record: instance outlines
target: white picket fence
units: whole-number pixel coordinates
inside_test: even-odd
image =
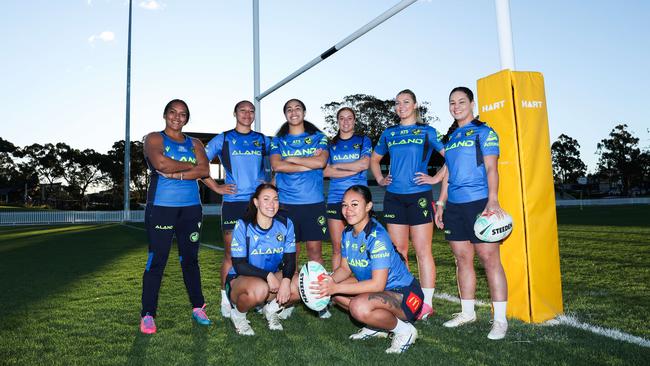
[[[0,226],[28,225],[39,224],[64,224],[87,223],[133,222],[144,222],[144,210],[134,210],[129,212],[128,217],[125,217],[124,211],[30,211],[0,212]],[[556,200],[556,207],[628,205],[650,204],[650,198],[620,198],[618,199],[596,199],[574,200]],[[211,204],[209,205],[203,205],[203,214],[207,216],[221,215],[221,204]],[[373,197],[376,211],[383,211],[383,195],[378,194]]]

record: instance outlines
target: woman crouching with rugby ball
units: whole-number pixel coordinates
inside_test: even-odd
[[[246,317],[247,310],[263,304],[263,312],[271,330],[283,330],[278,313],[282,306],[293,304],[300,299],[297,290],[297,277],[295,273],[296,255],[294,228],[291,220],[276,215],[279,209],[278,192],[274,185],[265,183],[258,186],[250,200],[248,208],[243,219],[238,220],[234,228],[231,246],[232,262],[233,266],[229,272],[226,281],[226,291],[232,305],[231,319],[239,335],[255,335]]]
[[[418,333],[415,327],[411,324],[422,310],[423,300],[423,293],[419,283],[409,272],[403,260],[395,248],[385,228],[373,218],[371,193],[367,186],[355,185],[346,190],[342,203],[342,213],[348,224],[342,235],[342,257],[341,264],[331,276],[327,276],[310,288],[321,296],[331,296],[336,304],[350,313],[353,318],[367,325],[349,337],[354,340],[368,339],[374,337],[386,337],[390,331],[394,334],[391,345],[385,352],[390,353],[401,353],[407,350],[416,340]]]

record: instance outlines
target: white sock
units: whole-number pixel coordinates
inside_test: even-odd
[[[221,291],[221,302],[222,304],[226,304],[229,303],[229,300],[228,300],[226,291],[223,288]]]
[[[493,306],[494,316],[494,320],[502,322],[507,323],[506,313],[506,309],[507,301],[503,301],[499,302],[492,302]]]
[[[432,301],[433,295],[435,291],[435,288],[422,288],[422,289],[424,296],[424,303],[430,306],[432,306]]]
[[[469,315],[474,315],[475,313],[475,299],[461,299],[461,303],[462,313]]]
[[[278,312],[280,308],[278,303],[277,302],[275,298],[264,306],[271,312],[274,313]]]
[[[231,311],[231,317],[237,318],[238,319],[245,318],[247,313],[248,312],[241,312],[236,308],[238,307],[234,306]]]
[[[397,323],[395,328],[391,330],[390,331],[396,334],[404,333],[408,331],[409,327],[408,328],[408,323],[403,321],[398,318],[396,319]]]

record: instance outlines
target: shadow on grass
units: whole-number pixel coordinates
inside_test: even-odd
[[[11,232],[4,235],[0,231],[0,281],[3,289],[0,293],[0,324],[9,329],[19,326],[20,319],[11,318],[10,314],[20,311],[58,292],[67,286],[81,280],[87,275],[93,272],[129,251],[143,246],[144,232],[125,230],[115,224],[107,225],[92,225],[44,228],[40,227]]]
[[[132,342],[131,347],[129,351],[127,365],[141,365],[145,364],[146,360],[147,349],[151,340],[154,335],[149,335],[143,334],[138,331]]]

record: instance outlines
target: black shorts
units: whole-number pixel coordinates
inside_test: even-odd
[[[443,218],[445,239],[449,241],[469,241],[472,243],[483,243],[483,241],[477,238],[474,232],[474,225],[476,220],[486,207],[487,202],[487,198],[479,200],[465,203],[456,204],[448,202],[443,213]]]
[[[326,207],[323,202],[312,204],[300,204],[296,205],[286,204],[282,204],[283,213],[280,213],[293,221],[296,242],[313,241],[321,241],[329,238],[327,230]]]
[[[236,223],[239,219],[243,218],[248,206],[248,201],[226,202],[224,201],[222,204],[222,212],[221,217],[222,231],[229,231],[233,230]]]
[[[433,218],[432,201],[432,191],[428,190],[424,192],[411,194],[399,194],[386,192],[384,199],[384,208],[383,215],[384,221],[388,224],[401,224],[413,226],[423,224],[432,223]]]
[[[327,203],[326,207],[327,213],[327,218],[329,219],[340,220],[344,221],[345,220],[342,214],[342,207],[341,202],[337,202],[339,203]]]
[[[421,311],[424,301],[424,295],[418,280],[414,278],[409,286],[401,288],[396,288],[389,290],[403,295],[402,299],[401,308],[404,312],[407,318],[406,320],[410,322],[414,322]]]

